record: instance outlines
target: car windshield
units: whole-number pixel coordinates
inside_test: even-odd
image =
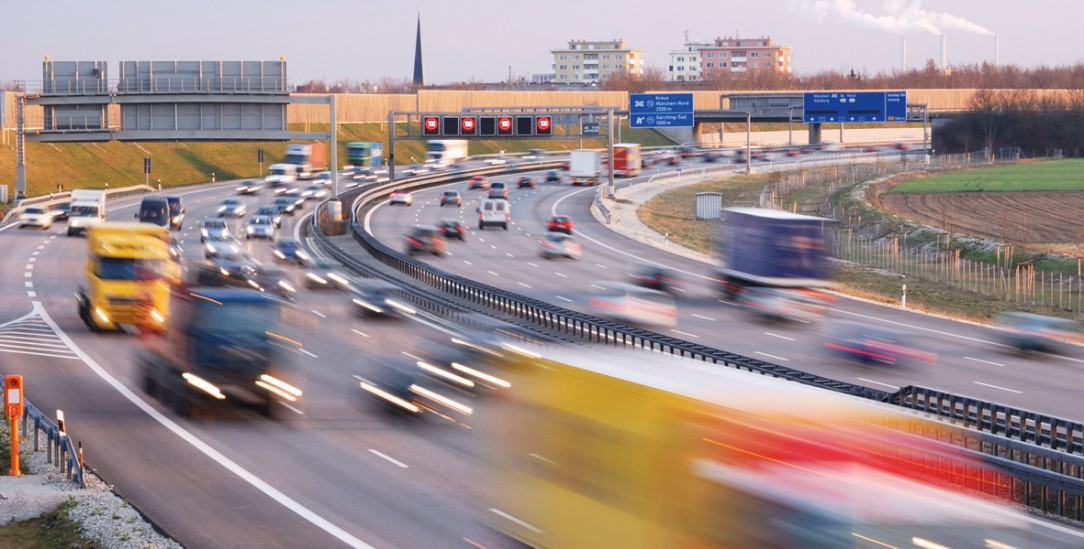
[[[233,237],[225,231],[217,231],[207,235],[206,240],[217,242],[225,242],[232,241]]]
[[[44,212],[43,208],[37,207],[28,207],[24,212],[24,213],[29,214],[43,214]]]
[[[274,208],[260,208],[257,212],[258,215],[269,216],[273,216],[277,213]]]
[[[300,247],[299,243],[295,241],[286,240],[278,241],[277,248],[282,251],[293,251],[299,249]]]
[[[225,222],[220,220],[209,220],[204,222],[204,227],[208,229],[222,229],[226,228]]]
[[[99,258],[97,273],[98,278],[105,280],[140,281],[153,280],[159,277],[160,267],[158,260],[123,258],[104,258]]]
[[[98,207],[94,206],[72,206],[70,213],[71,216],[79,217],[94,216],[98,215]]]
[[[139,221],[144,222],[153,222],[163,224],[168,218],[167,212],[165,207],[149,207],[140,210],[139,215]]]
[[[229,206],[239,205],[240,201],[236,199],[227,199],[223,201],[223,204]]]
[[[265,216],[257,216],[252,219],[250,223],[254,225],[267,225],[272,223],[271,217]]]
[[[262,336],[276,325],[277,315],[277,308],[270,302],[256,301],[244,303],[235,302],[225,306],[219,303],[206,300],[196,300],[196,317],[198,321],[191,324],[201,326],[201,331],[236,334],[242,333],[258,335]]]

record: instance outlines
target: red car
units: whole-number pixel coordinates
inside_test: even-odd
[[[571,234],[574,227],[572,219],[568,216],[552,216],[547,223],[547,231],[559,232],[567,234]]]
[[[517,188],[525,188],[523,187],[531,188],[535,188],[535,182],[531,177],[523,176],[518,179],[517,184]]]

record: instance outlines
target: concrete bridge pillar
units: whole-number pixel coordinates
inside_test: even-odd
[[[808,126],[808,144],[813,145],[822,143],[822,125],[819,123],[809,123]]]

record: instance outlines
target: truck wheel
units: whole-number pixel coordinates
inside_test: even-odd
[[[69,227],[66,232],[68,237],[74,236],[75,232],[71,227]]]
[[[261,415],[268,418],[275,419],[276,417],[275,400],[269,396],[264,400],[255,406],[257,412]]]
[[[505,222],[502,226],[505,231],[509,230],[508,229],[508,224],[506,223]]]
[[[144,393],[152,397],[156,397],[157,389],[158,388],[157,383],[149,372],[145,371],[143,373],[141,387]]]
[[[479,221],[478,228],[479,230],[483,230],[484,228],[484,223],[480,222]]]

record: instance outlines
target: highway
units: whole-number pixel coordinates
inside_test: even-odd
[[[83,279],[86,239],[65,237],[63,223],[45,231],[4,228],[0,234],[8,252],[0,263],[0,371],[25,375],[28,399],[44,411],[64,409],[70,435],[85,444],[88,465],[185,547],[502,547],[510,545],[477,521],[486,477],[486,434],[466,423],[393,417],[364,397],[357,384],[385,357],[396,356],[426,339],[446,337],[437,321],[369,321],[356,318],[343,294],[302,290],[291,312],[291,335],[305,346],[291,359],[305,394],[301,406],[280,410],[279,422],[241,411],[226,415],[180,418],[141,392],[131,356],[139,342],[133,335],[90,333],[78,319],[73,293]],[[407,226],[458,216],[473,228],[466,243],[450,242],[449,257],[426,259],[448,271],[584,312],[591,280],[619,280],[634,261],[653,261],[685,272],[687,292],[679,297],[680,321],[672,335],[838,379],[876,387],[921,384],[1077,419],[1070,377],[1081,360],[1078,355],[1027,361],[996,349],[989,329],[846,300],[834,304],[830,316],[897,325],[916,332],[925,348],[938,353],[938,362],[899,369],[858,367],[823,356],[803,359],[821,347],[820,325],[761,325],[717,296],[706,280],[707,266],[636,243],[594,222],[586,212],[593,190],[542,183],[536,190],[513,191],[513,224],[508,231],[475,228],[473,208],[480,191],[471,191],[462,209],[435,206],[439,189],[415,192],[413,207],[379,207],[370,221],[378,237],[399,249]],[[584,259],[544,261],[534,251],[545,220],[555,212],[574,216],[584,248]],[[173,191],[184,196],[189,214],[181,236],[187,261],[202,258],[196,225],[233,191],[228,182]],[[130,220],[138,199],[123,199],[109,205],[110,219]],[[269,262],[271,245],[261,241],[247,244],[258,258]],[[283,234],[291,235],[312,209],[311,202],[303,214],[284,222]],[[272,199],[266,194],[243,198],[250,212]],[[491,404],[472,400],[478,414]],[[236,232],[242,229],[241,220],[230,220]]]
[[[997,332],[991,328],[842,298],[830,306],[825,322],[766,323],[722,298],[712,279],[711,266],[639,243],[595,221],[588,212],[596,188],[573,188],[565,184],[541,183],[534,189],[515,189],[515,177],[505,177],[511,184],[512,222],[507,232],[494,228],[478,229],[474,212],[485,192],[460,183],[415,192],[412,207],[380,205],[367,220],[375,236],[399,250],[406,230],[412,224],[432,225],[444,218],[458,218],[472,228],[466,242],[450,241],[446,258],[421,255],[416,257],[446,271],[567,308],[597,315],[586,303],[596,281],[623,280],[635,263],[661,264],[682,274],[686,285],[678,295],[678,326],[652,328],[660,333],[854,384],[892,391],[907,384],[924,386],[1075,420],[1084,420],[1084,415],[1076,404],[1075,373],[1084,361],[1084,350],[1072,346],[1065,355],[1019,356],[998,342]],[[899,366],[863,366],[840,360],[825,349],[826,336],[838,332],[840,321],[873,324],[907,332],[913,345],[936,356],[936,361],[914,360]],[[576,234],[584,248],[581,260],[543,259],[537,255],[537,240],[544,234],[547,218],[556,214],[569,215],[576,221]],[[439,206],[439,194],[446,189],[460,190],[465,199],[463,207]],[[540,181],[545,172],[530,174]]]

